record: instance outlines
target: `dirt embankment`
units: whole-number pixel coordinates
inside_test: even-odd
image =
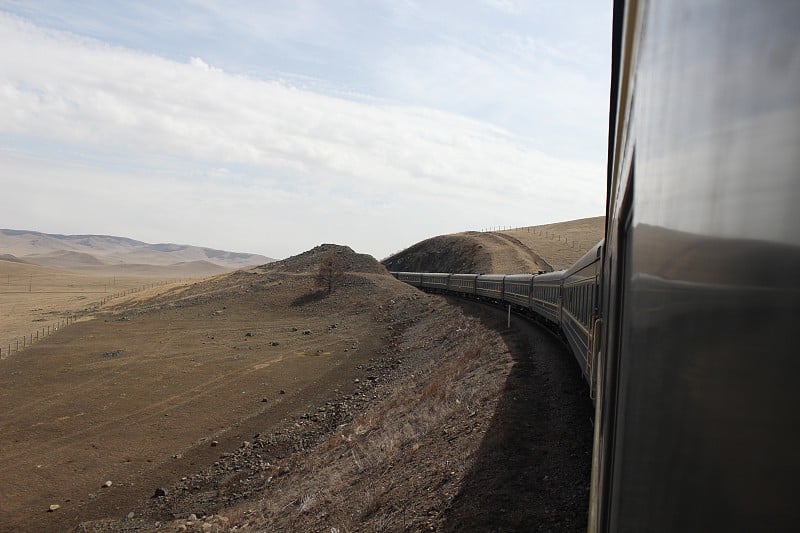
[[[434,237],[420,242],[384,260],[383,264],[391,271],[469,273],[495,273],[502,274],[547,272],[569,267],[603,238],[605,220],[602,216],[539,226],[524,227],[494,232],[468,232]]]
[[[445,235],[431,238],[420,242],[386,259],[382,262],[389,271],[467,273],[488,271],[491,267],[491,256],[479,240],[462,235]]]
[[[513,237],[499,233],[465,232],[467,233],[440,236],[425,240],[384,260],[383,264],[391,271],[441,272],[456,273],[487,273],[534,272],[551,270],[548,264],[534,252]]]

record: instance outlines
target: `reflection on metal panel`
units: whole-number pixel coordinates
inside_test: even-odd
[[[635,82],[629,99],[634,101],[627,147],[616,147],[617,153],[631,153],[635,143],[636,173],[631,268],[626,274],[626,294],[618,374],[617,412],[614,433],[610,514],[600,527],[612,531],[793,530],[796,526],[796,483],[800,476],[800,390],[795,383],[800,371],[796,332],[800,311],[800,131],[800,2],[678,1],[647,3],[641,28]],[[612,198],[612,210],[622,199]]]

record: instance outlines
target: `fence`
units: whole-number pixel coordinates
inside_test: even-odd
[[[0,360],[4,359],[14,353],[20,352],[40,340],[45,338],[66,327],[73,324],[90,313],[97,311],[100,307],[114,299],[119,298],[145,290],[154,287],[183,282],[184,280],[180,279],[153,282],[139,287],[128,289],[110,294],[97,301],[92,303],[84,309],[62,318],[51,324],[36,329],[35,331],[21,337],[16,337],[0,345]]]
[[[570,241],[567,236],[546,229],[542,229],[535,226],[522,227],[500,226],[491,226],[493,227],[484,228],[479,231],[484,232],[497,232],[501,231],[506,232],[524,232],[531,233],[535,235],[540,235],[551,240],[557,240],[562,242],[574,249],[581,251],[588,251],[588,249],[585,242],[574,239]]]

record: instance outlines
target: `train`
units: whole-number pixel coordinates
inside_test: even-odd
[[[602,241],[593,247],[570,268],[558,271],[516,274],[479,274],[412,272],[390,272],[399,280],[426,291],[460,296],[497,304],[507,305],[518,313],[534,318],[561,335],[574,355],[593,396],[594,392],[594,372],[597,332],[600,322],[599,313],[600,265],[603,245]]]
[[[572,267],[560,272],[516,274],[432,273],[394,273],[400,279],[424,289],[468,295],[512,305],[558,328],[579,363],[595,405],[593,458],[588,527],[589,532],[796,531],[797,488],[800,478],[800,174],[800,1],[672,0],[668,2],[617,0],[613,6],[605,238]]]

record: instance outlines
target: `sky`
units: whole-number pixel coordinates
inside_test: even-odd
[[[56,233],[117,235],[149,242],[175,242],[283,258],[331,241],[381,259],[430,236],[495,227],[536,225],[604,214],[612,3],[593,0],[367,0],[214,2],[206,0],[137,1],[0,1],[0,227]]]

